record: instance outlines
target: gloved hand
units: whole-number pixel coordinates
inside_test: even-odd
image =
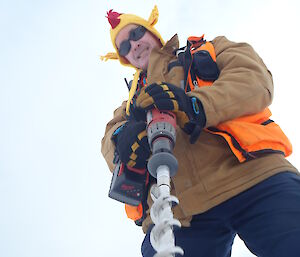
[[[131,120],[136,121],[142,121],[146,122],[147,121],[146,116],[146,112],[143,108],[139,107],[136,106],[136,99],[132,99],[132,101],[130,105],[129,111],[130,115],[127,117],[131,122]]]
[[[156,108],[160,110],[166,110],[174,112],[176,115],[178,124],[187,134],[191,135],[190,140],[191,143],[195,143],[206,123],[206,118],[202,104],[200,100],[195,97],[190,97],[186,94],[184,90],[180,88],[168,83],[164,83],[158,84],[154,83],[142,89],[139,95],[136,100],[136,104],[137,108],[141,108],[147,111],[153,108]]]
[[[147,137],[146,127],[146,123],[142,121],[138,122],[134,121],[128,121],[121,127],[115,138],[116,149],[120,159],[123,163],[133,168],[142,169],[146,168],[146,163],[149,158],[151,153]]]

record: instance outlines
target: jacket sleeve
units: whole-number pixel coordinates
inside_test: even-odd
[[[115,146],[111,139],[113,132],[119,127],[126,122],[126,111],[125,113],[126,105],[126,101],[124,101],[121,106],[114,111],[114,116],[112,120],[110,120],[106,126],[104,137],[102,138],[101,145],[101,151],[103,156],[107,163],[110,170],[113,171],[114,166],[113,161],[114,156]]]
[[[191,96],[195,96],[201,100],[205,111],[207,122],[205,127],[215,126],[222,122],[246,115],[254,114],[261,111],[271,104],[273,95],[273,86],[272,75],[265,65],[262,60],[250,45],[246,43],[237,43],[229,41],[226,37],[221,36],[216,38],[212,41],[216,54],[216,61],[220,71],[219,78],[210,86],[197,88],[193,91],[187,94]]]

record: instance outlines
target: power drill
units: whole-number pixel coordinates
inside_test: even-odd
[[[147,112],[147,131],[149,144],[153,154],[148,163],[148,170],[153,177],[156,177],[156,170],[159,164],[164,164],[170,166],[170,175],[172,176],[176,173],[178,164],[176,158],[171,154],[176,140],[176,117],[172,112],[166,111],[161,111],[154,109]],[[109,192],[109,197],[121,202],[134,206],[138,206],[144,198],[146,191],[146,186],[149,180],[149,174],[146,168],[144,169],[137,169],[129,167],[120,161],[116,152],[114,160],[115,166]]]
[[[148,169],[150,173],[153,177],[157,178],[157,168],[162,165],[165,165],[169,167],[170,175],[171,177],[175,175],[177,171],[178,165],[177,159],[173,156],[173,149],[175,145],[176,139],[176,117],[174,113],[169,111],[161,111],[157,109],[153,109],[147,112],[147,132],[148,140],[150,147],[152,151],[152,155],[148,162]]]

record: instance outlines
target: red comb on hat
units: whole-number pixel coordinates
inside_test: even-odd
[[[108,11],[107,14],[106,18],[108,18],[108,20],[113,30],[120,22],[120,19],[118,17],[122,14],[113,11],[113,9],[112,9]]]

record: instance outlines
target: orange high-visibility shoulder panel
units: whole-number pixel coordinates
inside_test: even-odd
[[[229,146],[241,163],[248,159],[255,158],[261,153],[280,152],[287,156],[289,156],[292,152],[292,146],[289,140],[278,125],[274,122],[269,120],[271,113],[267,107],[265,110],[257,114],[245,116],[222,123],[218,125],[214,131],[207,129],[211,133],[221,135],[225,138]],[[229,134],[230,140],[227,139]]]
[[[222,136],[226,141],[231,150],[240,162],[243,162],[249,159],[255,158],[262,153],[279,152],[284,154],[285,156],[289,156],[292,152],[292,146],[289,140],[281,129],[278,124],[270,120],[271,113],[269,109],[265,108],[263,111],[252,115],[248,115],[224,122],[214,127],[204,129],[210,133]],[[191,48],[189,50],[192,56],[199,51],[207,51],[210,55],[212,59],[216,62],[216,56],[213,44],[211,42],[207,42],[202,38],[205,36],[197,37],[191,36],[188,39],[191,44]],[[213,81],[205,81],[196,76],[196,80],[192,81],[191,70],[191,66],[187,78],[191,90],[194,90],[196,86],[200,87],[213,85]]]

